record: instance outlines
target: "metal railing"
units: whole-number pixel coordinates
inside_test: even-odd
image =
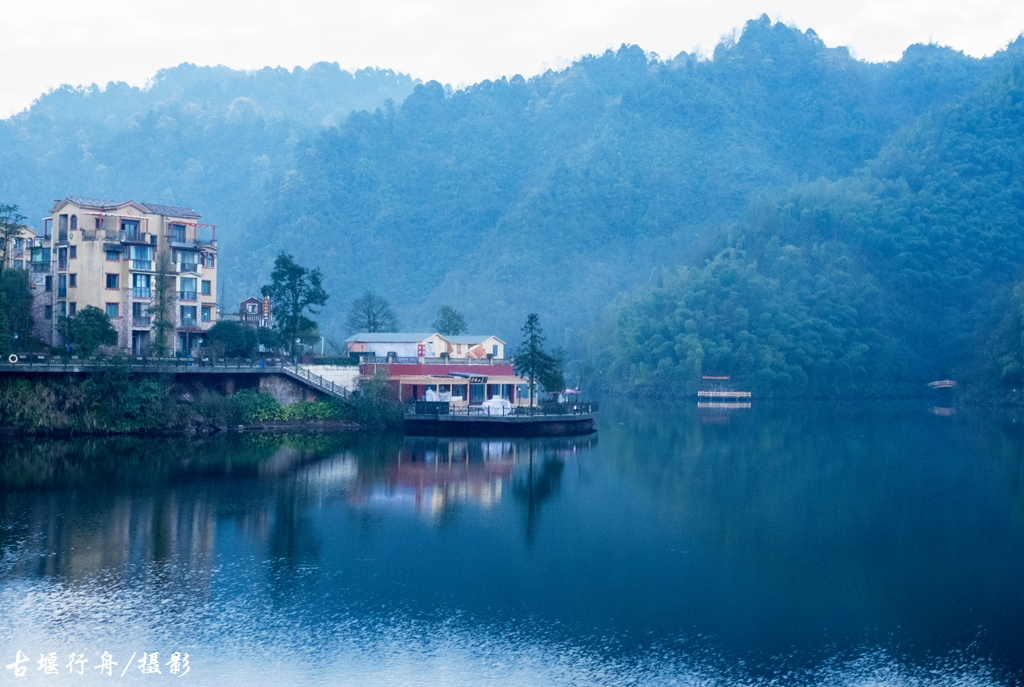
[[[417,364],[440,365],[513,365],[512,359],[496,358],[453,358],[425,357],[421,358],[413,357],[385,357],[361,356],[361,363],[384,365],[389,364]]]
[[[133,298],[142,299],[146,299],[151,298],[152,294],[150,287],[133,287],[132,292]]]
[[[344,387],[313,373],[306,369],[294,364],[284,363],[282,367],[285,373],[289,376],[305,381],[310,385],[328,394],[347,401],[352,394]]]
[[[55,372],[62,373],[78,371],[83,372],[113,368],[126,368],[135,372],[213,373],[237,371],[246,371],[251,373],[284,374],[328,395],[350,402],[351,392],[345,387],[311,372],[302,367],[278,358],[249,359],[201,358],[191,357],[159,358],[144,356],[118,357],[111,358],[99,357],[60,356],[37,353],[17,355],[17,361],[12,363],[8,357],[0,358],[0,373],[27,371]]]
[[[132,260],[132,269],[137,270],[152,271],[153,267],[153,262],[149,260]]]
[[[193,301],[197,300],[197,291],[179,291],[179,300]]]
[[[526,406],[492,407],[480,405],[457,406],[446,404],[442,402],[420,402],[406,403],[406,413],[418,415],[435,415],[440,414],[466,416],[493,417],[532,417],[578,415],[592,414],[598,411],[598,403],[594,402],[566,404],[550,404],[543,406]],[[428,412],[432,410],[438,410],[444,405],[448,405],[447,411],[437,412]]]
[[[147,315],[142,316],[133,316],[132,321],[134,327],[143,327],[150,326],[151,322],[151,316]]]
[[[197,318],[193,317],[182,317],[180,327],[197,327]]]

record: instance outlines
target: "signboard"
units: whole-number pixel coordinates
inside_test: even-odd
[[[487,380],[487,377],[481,376],[474,376],[469,378],[469,384],[486,384]]]

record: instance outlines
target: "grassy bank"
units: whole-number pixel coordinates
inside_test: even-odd
[[[283,406],[269,394],[247,389],[228,396],[203,387],[175,384],[173,378],[134,374],[127,368],[114,368],[83,378],[70,376],[36,381],[21,379],[0,379],[0,432],[42,435],[177,433],[207,433],[241,425],[248,426],[264,423],[287,424],[327,423],[340,426],[343,422],[364,429],[396,429],[401,427],[401,407],[387,396],[387,390],[371,383],[357,395],[351,407],[337,400],[305,401]]]

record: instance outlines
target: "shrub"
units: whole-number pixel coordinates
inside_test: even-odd
[[[240,422],[246,424],[283,419],[283,410],[279,403],[270,394],[262,393],[252,390],[246,389],[237,392],[231,397],[235,418]]]

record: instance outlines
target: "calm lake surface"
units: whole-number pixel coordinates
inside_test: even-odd
[[[871,407],[779,404],[726,413],[680,406],[605,403],[596,435],[566,440],[451,440],[350,436],[231,435],[199,440],[132,439],[6,443],[0,456],[0,668],[27,656],[25,678],[0,669],[1,684],[166,683],[174,679],[172,654],[188,655],[187,681],[203,685],[1009,685],[1024,681],[1024,435],[1020,423],[973,413],[938,415],[925,402]],[[162,674],[142,674],[138,660],[156,651]],[[45,674],[38,661],[54,651],[58,675]],[[105,651],[113,658],[112,675],[98,669]]]

